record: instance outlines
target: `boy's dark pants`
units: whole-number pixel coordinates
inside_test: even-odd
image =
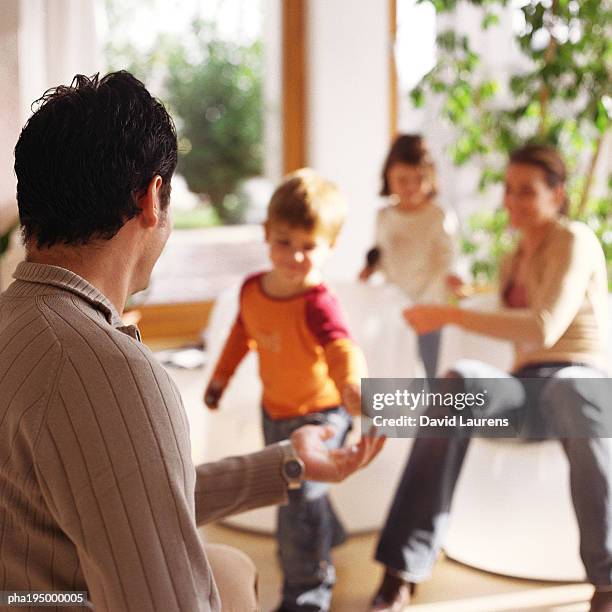
[[[335,571],[330,554],[331,548],[345,541],[346,534],[332,507],[327,494],[330,485],[320,482],[304,481],[300,489],[289,492],[288,504],[278,508],[277,527],[278,553],[284,576],[282,610],[322,612],[329,610],[332,588],[335,582]],[[325,443],[330,449],[341,446],[351,425],[351,417],[342,406],[296,418],[273,420],[263,411],[263,432],[266,445],[289,438],[294,430],[306,424],[333,425],[337,433]]]

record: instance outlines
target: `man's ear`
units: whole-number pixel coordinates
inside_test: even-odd
[[[269,238],[269,223],[267,220],[263,223],[264,237],[265,241],[267,242]]]
[[[162,212],[161,207],[161,188],[164,181],[160,175],[155,175],[151,180],[145,192],[138,200],[138,206],[141,211],[138,218],[143,225],[147,228],[155,227],[158,223],[160,216]]]

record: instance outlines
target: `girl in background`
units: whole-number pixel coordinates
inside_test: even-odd
[[[393,202],[378,212],[376,223],[376,246],[368,252],[366,264],[358,277],[365,282],[376,270],[381,270],[388,282],[395,285],[414,303],[442,304],[446,302],[449,289],[457,289],[462,284],[460,279],[450,273],[454,260],[454,236],[457,228],[454,216],[450,215],[436,203],[437,184],[434,164],[423,138],[419,135],[401,135],[396,138],[387,156],[382,173],[382,187],[380,195],[392,196]],[[427,377],[435,377],[439,352],[440,330],[419,336],[419,350]]]

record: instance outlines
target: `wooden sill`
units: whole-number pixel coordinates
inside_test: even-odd
[[[125,312],[123,319],[126,324],[137,324],[140,329],[144,343],[151,341],[158,342],[171,339],[173,344],[200,343],[203,330],[205,329],[213,306],[214,301],[206,301],[204,302],[188,302],[161,304],[141,305],[136,308]]]

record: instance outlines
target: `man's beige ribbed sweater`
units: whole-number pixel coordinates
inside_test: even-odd
[[[276,445],[254,454],[193,467],[190,454],[189,427],[178,391],[170,378],[139,339],[136,327],[124,327],[114,307],[97,289],[65,268],[22,262],[15,273],[16,281],[0,298],[0,590],[86,590],[96,611],[146,610],[173,611],[219,610],[219,599],[196,525],[246,509],[285,500],[286,488],[280,473],[281,453]]]

